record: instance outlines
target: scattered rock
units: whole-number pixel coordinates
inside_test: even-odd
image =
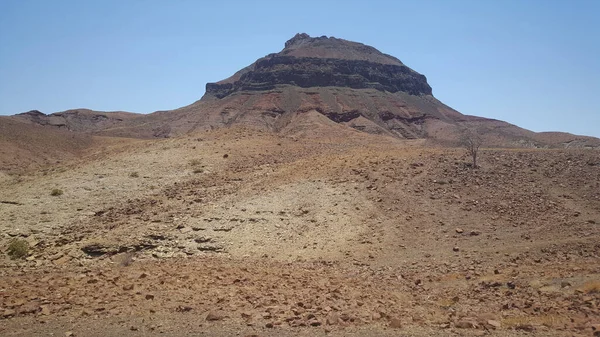
[[[60,266],[65,264],[71,260],[71,257],[67,255],[64,255],[59,258],[53,261],[53,263]]]
[[[2,317],[6,318],[10,317],[15,316],[16,312],[15,310],[9,309],[5,309],[3,313],[2,312]]]
[[[28,236],[26,240],[29,245],[29,247],[33,247],[37,246],[40,242],[40,241],[36,239],[32,236]]]
[[[470,320],[461,320],[457,322],[456,321],[455,326],[456,328],[467,329],[475,329],[477,326],[475,322]]]
[[[217,252],[221,252],[223,251],[223,247],[218,245],[201,245],[197,247],[198,250],[203,251]]]
[[[487,323],[487,325],[491,327],[496,329],[501,327],[501,323],[499,321],[493,320],[488,320]]]
[[[397,329],[402,328],[402,323],[400,319],[396,318],[392,318],[390,321],[389,326],[392,328]]]
[[[179,306],[175,309],[177,313],[178,312],[188,312],[192,310],[193,310],[193,308],[189,306],[179,305],[181,306]]]
[[[456,233],[461,234],[465,231],[461,228],[457,228],[455,229]]]
[[[18,308],[18,313],[21,315],[33,314],[38,312],[42,310],[39,304],[35,302],[30,302],[23,305]]]
[[[51,314],[51,312],[50,308],[46,305],[42,306],[41,307],[41,314],[45,316],[47,316]]]
[[[522,324],[515,327],[516,330],[520,330],[528,332],[532,332],[535,331],[535,327],[533,325],[529,324]]]
[[[81,250],[86,254],[93,257],[98,257],[107,254],[115,254],[119,251],[118,248],[102,244],[96,243],[92,243],[94,244],[89,244],[82,247]]]
[[[64,256],[64,253],[63,252],[59,252],[57,253],[52,255],[47,258],[51,261],[54,261],[59,259]]]
[[[340,320],[340,318],[338,314],[334,312],[327,314],[326,323],[329,325],[335,325],[339,324]]]
[[[310,326],[317,327],[322,325],[323,324],[319,321],[315,319],[314,319],[309,322],[309,324]]]
[[[212,238],[208,237],[206,237],[202,236],[202,237],[195,238],[194,241],[197,243],[207,243],[212,241]]]
[[[91,316],[93,315],[93,311],[87,308],[84,308],[81,313],[81,316]]]
[[[234,227],[217,227],[219,228],[214,228],[213,231],[218,232],[227,232],[231,231]]]
[[[205,321],[219,321],[225,319],[226,316],[223,313],[215,311],[210,311],[207,315],[205,319],[207,320]]]

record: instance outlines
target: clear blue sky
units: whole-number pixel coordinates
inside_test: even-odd
[[[282,50],[284,42],[300,31],[313,36],[327,35],[362,42],[397,57],[410,67],[427,76],[437,98],[463,113],[501,119],[535,131],[557,130],[600,137],[600,0],[514,0],[326,1],[294,1],[106,0],[0,0],[0,114],[12,114],[35,109],[48,113],[83,107],[98,110],[121,110],[144,113],[181,107],[197,100],[203,95],[206,82],[222,80],[263,55]]]

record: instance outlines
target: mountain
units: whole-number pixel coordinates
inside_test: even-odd
[[[397,58],[383,53],[370,46],[333,37],[311,37],[306,34],[297,34],[285,43],[283,50],[263,57],[224,80],[207,84],[204,96],[196,103],[178,109],[143,115],[120,112],[107,113],[81,109],[46,115],[33,111],[14,117],[33,123],[100,135],[146,138],[175,136],[197,131],[239,125],[291,135],[328,134],[331,128],[337,132],[353,132],[358,131],[407,139],[424,139],[436,144],[455,146],[465,128],[477,129],[483,136],[487,146],[516,147],[599,147],[599,139],[560,133],[535,133],[501,121],[479,117],[464,115],[437,100],[425,76],[408,67]]]

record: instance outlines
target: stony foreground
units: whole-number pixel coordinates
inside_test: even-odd
[[[589,336],[600,335],[600,158],[596,151],[483,150],[480,169],[471,169],[462,150],[432,148],[418,142],[405,142],[368,136],[314,141],[245,131],[230,132],[221,130],[184,138],[156,141],[122,141],[63,164],[3,177],[0,199],[0,244],[5,248],[14,240],[26,241],[30,251],[21,259],[0,258],[0,336],[150,336],[206,335],[309,336]]]

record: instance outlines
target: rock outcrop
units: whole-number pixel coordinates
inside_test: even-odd
[[[65,129],[71,131],[79,131],[86,132],[103,130],[119,124],[124,121],[140,116],[139,114],[124,112],[107,112],[95,111],[87,109],[73,109],[65,111],[54,113],[47,115],[37,110],[33,110],[16,115],[20,120],[24,120],[36,124],[55,127]]]
[[[272,54],[258,60],[250,66],[237,73],[229,79],[216,83],[207,83],[205,93],[222,99],[234,92],[243,91],[258,91],[271,90],[280,85],[291,85],[303,88],[318,87],[342,87],[356,89],[375,89],[392,93],[403,92],[413,95],[432,95],[432,89],[428,84],[425,76],[409,68],[397,59],[380,52],[376,49],[365,45],[340,39],[323,37],[312,38],[305,34],[299,34],[285,43],[285,47],[280,53]]]

